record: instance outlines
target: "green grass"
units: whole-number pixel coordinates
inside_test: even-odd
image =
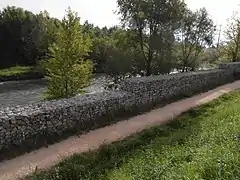
[[[30,72],[33,70],[33,67],[29,66],[15,66],[13,67],[12,67],[4,69],[0,69],[0,77],[3,77],[16,76]]]
[[[123,141],[101,147],[100,150],[81,154],[77,154],[65,160],[51,169],[45,172],[39,172],[26,179],[35,180],[99,180],[173,180],[233,180],[240,179],[240,90],[236,92],[226,95],[206,105],[194,109],[183,114],[170,124],[162,126],[155,127],[133,136]]]

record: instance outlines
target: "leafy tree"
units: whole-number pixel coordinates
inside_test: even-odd
[[[100,28],[91,24],[86,21],[83,26],[84,32],[90,34],[93,46],[92,51],[88,57],[94,62],[95,68],[95,72],[103,72],[113,76],[117,76],[117,75],[126,73],[127,72],[131,72],[131,63],[134,58],[129,54],[130,52],[129,50],[135,42],[133,43],[131,39],[127,36],[127,31],[119,27],[115,26],[108,28],[106,27]]]
[[[47,11],[43,11],[36,15],[38,19],[39,23],[39,29],[41,29],[42,35],[41,33],[41,38],[39,46],[40,60],[43,58],[47,58],[49,53],[49,46],[53,44],[56,40],[56,29],[58,29],[60,25],[61,21],[55,18],[50,17],[49,13]]]
[[[0,31],[1,49],[0,47],[1,55],[1,67],[8,67],[12,65],[20,64],[20,65],[25,63],[24,54],[24,45],[21,32],[22,32],[22,24],[23,24],[26,17],[25,11],[22,8],[10,7],[9,6],[5,8],[0,12]]]
[[[219,45],[218,48],[214,47],[212,47],[204,48],[202,52],[200,53],[199,57],[199,61],[204,65],[208,66],[212,67],[210,66],[215,66],[219,64],[220,61],[221,63],[220,55],[221,57],[220,48],[221,50],[221,45]]]
[[[213,42],[215,27],[213,24],[213,22],[209,17],[207,10],[203,8],[195,12],[190,11],[192,10],[187,9],[184,14],[184,18],[182,19],[180,28],[179,29],[177,35],[177,42],[175,46],[179,65],[178,65],[182,72],[188,71],[189,70],[193,70],[200,65],[199,56],[203,53],[203,49],[207,46],[210,46]]]
[[[56,28],[53,26],[49,27],[47,22],[54,22],[55,19],[49,17],[48,12],[41,13],[36,15],[29,11],[27,11],[21,8],[7,6],[0,13],[0,34],[1,46],[0,50],[1,54],[0,68],[18,65],[35,65],[38,60],[45,56],[48,51],[49,44],[52,44],[52,40],[53,34],[50,35],[48,32],[51,28],[53,32]]]
[[[37,61],[41,56],[41,44],[44,39],[45,34],[44,31],[44,27],[41,22],[39,18],[31,12],[25,11],[25,14],[26,16],[22,24],[21,28],[21,32],[22,42],[24,50],[24,58],[27,62],[26,61],[26,65],[35,65]]]
[[[225,36],[228,41],[227,45],[225,49],[225,53],[227,57],[225,58],[231,59],[233,62],[236,61],[240,60],[240,18],[238,13],[236,12],[234,12],[231,18],[228,23],[227,29],[225,32]]]
[[[119,9],[119,13],[122,17],[121,19],[124,25],[136,33],[139,46],[140,46],[141,52],[144,58],[144,70],[146,71],[146,75],[151,75],[153,70],[153,64],[157,65],[162,64],[157,62],[162,60],[162,58],[166,58],[171,53],[172,47],[174,40],[174,32],[178,27],[178,23],[182,16],[182,13],[185,8],[185,5],[182,1],[178,0],[164,1],[166,0],[117,0],[118,5]]]
[[[50,55],[52,58],[42,64],[45,69],[47,73],[46,78],[48,82],[48,88],[46,93],[47,99],[64,98],[70,97],[76,95],[81,92],[83,88],[89,85],[90,80],[92,72],[93,66],[91,61],[85,59],[89,52],[90,52],[91,44],[90,38],[86,35],[82,33],[82,28],[80,25],[80,19],[77,14],[68,9],[67,14],[62,21],[59,28],[57,30],[56,36],[55,38],[56,40],[54,44],[50,46]]]
[[[112,30],[111,35],[107,42],[107,47],[105,50],[106,58],[106,62],[104,68],[106,73],[114,77],[128,73],[132,73],[132,67],[133,67],[132,63],[134,60],[134,55],[132,50],[131,41],[131,40],[128,35],[128,32],[122,29],[115,28],[117,29]]]
[[[100,73],[104,72],[104,65],[105,67],[107,57],[106,56],[106,50],[108,46],[108,43],[110,35],[107,28],[100,28],[97,26],[95,26],[87,21],[83,24],[83,32],[84,32],[89,34],[92,41],[92,52],[90,53],[88,58],[92,60],[94,64],[94,71],[96,72],[100,72]]]

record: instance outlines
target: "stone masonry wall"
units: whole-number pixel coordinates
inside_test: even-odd
[[[121,110],[128,107],[131,107],[134,102],[133,101],[132,95],[124,92],[105,92],[101,93],[93,94],[88,94],[80,96],[75,97],[70,99],[65,99],[54,101],[48,101],[36,104],[28,105],[24,106],[8,107],[0,108],[0,147],[6,147],[13,144],[16,145],[21,145],[22,142],[30,138],[44,135],[45,136],[53,134],[57,134],[61,135],[64,131],[77,129],[81,131],[86,130],[92,126],[97,126],[97,124],[100,124],[103,117],[113,116]]]
[[[232,72],[235,79],[240,79],[240,63],[238,62],[234,62],[230,63],[224,63],[220,64],[219,68],[221,69],[233,71]]]
[[[240,72],[240,62],[232,62],[230,63],[223,63],[219,65],[219,69],[227,69],[230,70],[228,69],[235,71],[236,72]]]
[[[181,96],[189,96],[198,92],[203,92],[210,89],[223,84],[233,81],[233,75],[231,71],[227,70],[215,69],[217,70],[201,71],[197,72],[181,73],[177,74],[156,76],[139,78],[139,79],[134,78],[132,79],[128,79],[124,82],[123,82],[121,86],[121,90],[130,92],[136,95],[135,103],[138,103],[139,105],[148,104],[157,104],[167,100]]]
[[[227,68],[213,70],[176,74],[127,79],[122,83],[119,91],[112,91],[93,94],[86,94],[81,96],[77,96],[72,98],[38,103],[23,106],[9,107],[0,107],[0,154],[4,155],[4,153],[17,148],[25,145],[25,142],[31,142],[30,148],[36,144],[42,143],[39,137],[42,137],[47,140],[54,135],[63,136],[67,131],[79,132],[103,126],[105,122],[111,123],[115,121],[117,117],[124,115],[128,112],[135,108],[140,108],[144,105],[149,105],[158,104],[176,97],[184,96],[188,96],[198,92],[202,92],[220,85],[225,84],[234,80],[232,70]]]

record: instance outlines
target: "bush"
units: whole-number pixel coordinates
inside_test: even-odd
[[[80,24],[80,18],[74,13],[69,9],[61,24],[57,33],[56,34],[56,42],[49,48],[51,60],[45,61],[41,63],[46,73],[46,79],[48,83],[48,88],[46,92],[46,99],[67,98],[76,95],[81,92],[84,87],[88,86],[90,81],[93,69],[93,65],[91,61],[85,59],[90,51],[91,45],[90,39],[88,36],[84,36]]]

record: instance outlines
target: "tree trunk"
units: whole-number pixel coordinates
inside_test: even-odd
[[[232,62],[236,62],[237,60],[237,51],[238,47],[236,46],[234,53],[233,51]]]
[[[238,32],[237,36],[237,40],[235,49],[234,54],[232,61],[235,62],[239,59],[237,59],[238,57],[239,46],[240,40],[240,32]]]
[[[151,49],[150,48],[149,46],[148,57],[146,64],[146,76],[150,76],[152,73],[151,65],[153,57],[153,54]]]
[[[151,63],[148,59],[146,67],[146,76],[150,76],[151,74]]]
[[[185,72],[185,67],[184,65],[181,71],[182,73]]]

